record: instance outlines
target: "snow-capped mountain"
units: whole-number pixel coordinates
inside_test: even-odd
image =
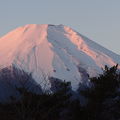
[[[108,50],[101,46],[84,36],[80,34],[74,30],[66,26],[62,25],[46,25],[48,24],[40,25],[33,24],[29,25],[26,25],[22,27],[20,27],[16,29],[4,36],[0,38],[0,67],[3,68],[9,66],[14,65],[17,67],[33,74],[33,78],[35,79],[38,84],[45,84],[46,81],[42,81],[44,76],[48,76],[58,78],[63,80],[70,81],[74,90],[77,89],[79,83],[82,82],[87,82],[87,78],[88,74],[92,77],[97,75],[97,74],[101,73],[101,68],[105,65],[112,66],[116,64],[116,63],[120,63],[120,56]],[[48,87],[50,87],[49,83],[48,82]]]

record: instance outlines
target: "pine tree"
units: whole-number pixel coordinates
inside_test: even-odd
[[[115,66],[114,66],[110,68],[107,66],[106,65],[104,69],[103,70],[103,74],[101,74],[97,77],[91,78],[90,80],[92,85],[91,87],[86,89],[83,91],[80,92],[88,99],[88,102],[86,108],[87,118],[85,119],[94,120],[102,120],[100,119],[104,120],[105,116],[105,113],[103,116],[103,111],[104,111],[106,106],[105,105],[106,100],[110,99],[115,96],[117,90],[120,86],[120,75],[117,68],[118,68],[118,65],[117,65]]]

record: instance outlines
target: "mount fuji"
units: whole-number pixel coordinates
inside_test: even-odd
[[[41,87],[47,82],[43,80],[43,76],[48,76],[61,79],[62,80],[70,81],[72,86],[73,90],[77,90],[79,82],[80,83],[84,83],[88,82],[88,76],[93,77],[101,73],[103,71],[100,69],[107,65],[110,67],[117,64],[117,63],[120,64],[120,56],[94,42],[86,37],[77,32],[71,28],[63,25],[56,25],[44,24],[40,25],[34,24],[31,24],[20,27],[10,32],[6,35],[0,38],[0,65],[1,69],[7,67],[14,65],[16,67],[25,71],[29,73],[32,73],[32,75],[35,80],[35,82],[41,85]],[[50,85],[50,81],[48,81],[47,86],[49,89]]]

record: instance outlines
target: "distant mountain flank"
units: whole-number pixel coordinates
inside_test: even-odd
[[[86,37],[77,32],[71,28],[63,25],[54,25],[44,24],[40,25],[34,24],[29,24],[22,27],[20,27],[10,32],[6,35],[1,38],[0,39],[0,67],[3,68],[8,67],[13,65],[18,68],[32,74],[34,79],[36,83],[40,84],[42,88],[46,83],[48,90],[51,86],[50,81],[48,80],[44,80],[44,76],[57,78],[63,80],[70,81],[72,85],[73,90],[77,90],[79,83],[87,83],[88,81],[88,76],[93,77],[97,75],[102,72],[101,68],[105,66],[103,65],[107,65],[110,67],[120,63],[120,56],[94,42]]]

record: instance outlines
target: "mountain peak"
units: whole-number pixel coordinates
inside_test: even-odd
[[[43,81],[43,75],[41,74],[44,74],[57,78],[68,81],[71,81],[73,89],[77,89],[79,83],[82,82],[86,82],[87,80],[88,79],[84,78],[87,74],[89,74],[91,78],[92,76],[96,76],[96,74],[101,73],[101,67],[104,67],[104,65],[112,66],[116,64],[116,63],[120,63],[120,56],[108,50],[89,39],[83,36],[69,27],[62,25],[58,25],[44,24],[40,25],[36,24],[29,24],[22,27],[20,27],[14,30],[1,38],[0,39],[0,52],[1,50],[0,56],[1,60],[0,61],[0,66],[2,67],[6,67],[14,64],[15,66],[28,72],[32,72],[35,79],[37,83],[41,83],[41,81],[44,85],[46,81]]]

